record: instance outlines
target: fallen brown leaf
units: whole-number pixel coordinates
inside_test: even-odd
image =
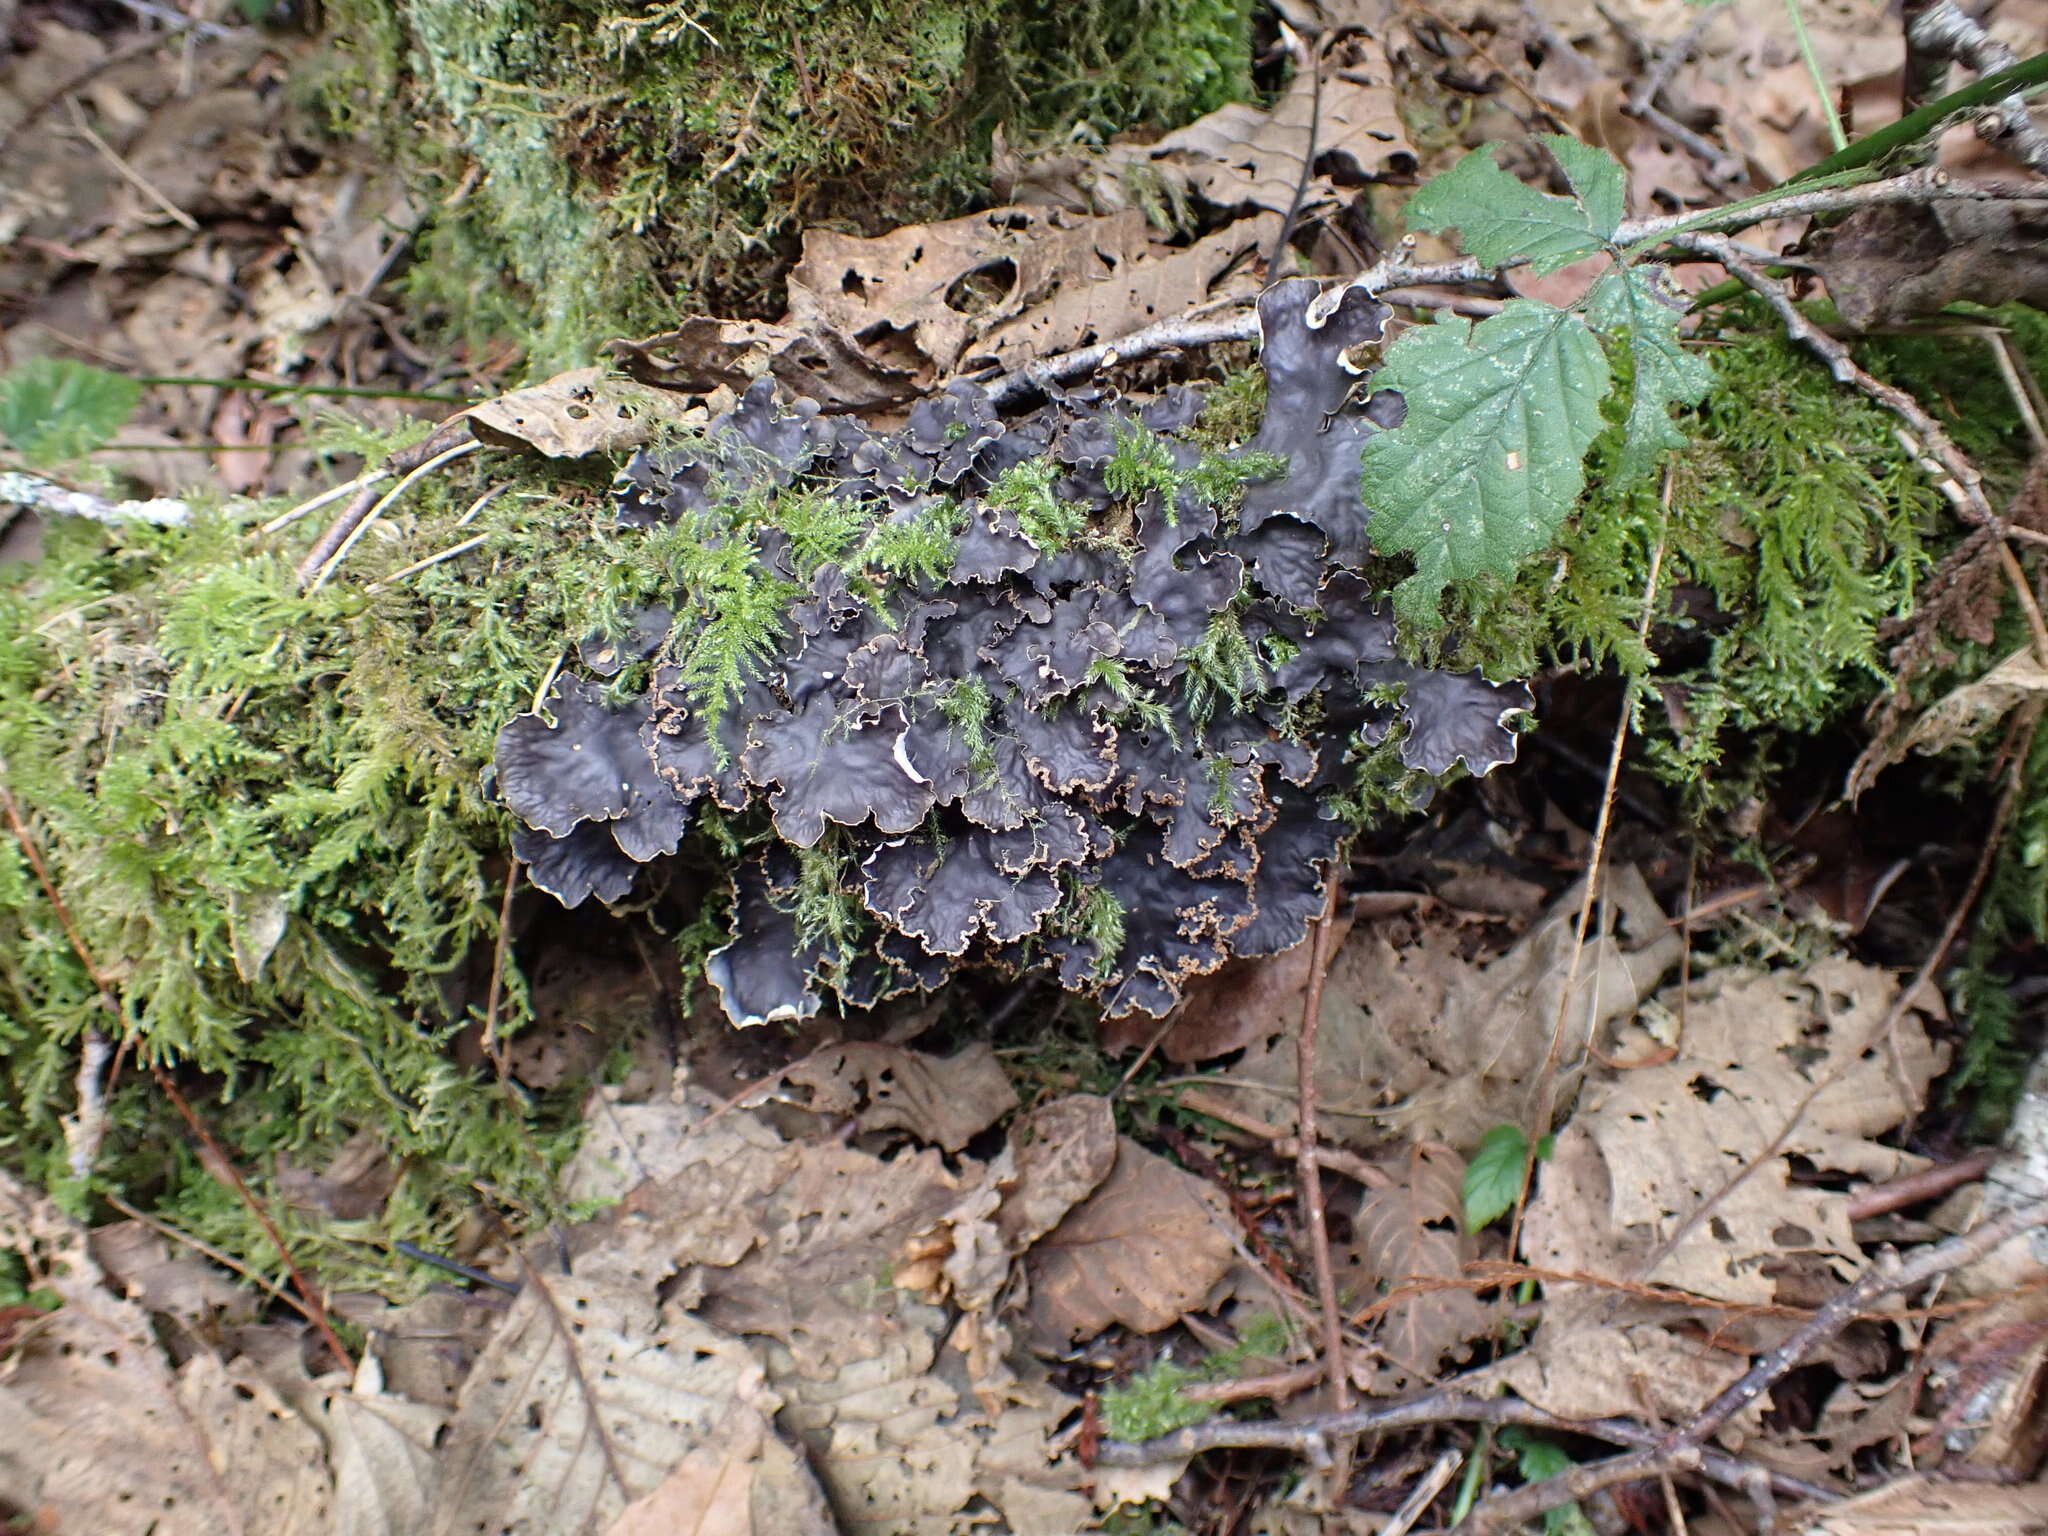
[[[473,406],[458,415],[467,417],[478,436],[498,446],[524,446],[553,458],[579,458],[596,454],[613,455],[648,442],[659,426],[700,423],[704,412],[689,397],[614,376],[604,366],[590,366],[560,374],[543,382]]]
[[[1028,1263],[1031,1280],[1030,1323],[1040,1345],[1061,1349],[1116,1322],[1140,1332],[1156,1332],[1201,1306],[1235,1261],[1229,1207],[1219,1190],[1123,1137],[1113,1169],[1097,1190],[1033,1247]]]
[[[1017,1105],[1017,1097],[991,1047],[981,1041],[946,1059],[884,1043],[850,1042],[811,1054],[786,1075],[791,1086],[811,1089],[809,1108],[823,1115],[852,1116],[859,1131],[907,1130],[924,1142],[955,1152]]]
[[[1446,1147],[1424,1143],[1382,1163],[1390,1182],[1365,1191],[1353,1222],[1353,1237],[1335,1252],[1338,1285],[1348,1309],[1354,1311],[1377,1297],[1416,1283],[1459,1279],[1476,1246],[1462,1227],[1464,1160]],[[1391,1304],[1384,1313],[1375,1339],[1389,1364],[1375,1368],[1362,1359],[1357,1364],[1361,1388],[1389,1391],[1434,1380],[1438,1361],[1486,1333],[1493,1325],[1493,1309],[1482,1305],[1469,1289],[1425,1289]]]
[[[1410,943],[1398,945],[1383,922],[1357,927],[1337,954],[1326,982],[1317,1053],[1317,1097],[1324,1139],[1372,1150],[1393,1135],[1469,1149],[1493,1126],[1527,1114],[1560,1016],[1574,1032],[1562,1061],[1569,1068],[1591,1022],[1591,1043],[1598,1046],[1618,1021],[1629,1017],[1678,958],[1682,947],[1638,872],[1625,866],[1610,873],[1601,910],[1613,928],[1589,937],[1570,1000],[1563,1000],[1583,887],[1572,887],[1505,953],[1483,963],[1466,958],[1466,932],[1451,922],[1425,922]],[[1282,1130],[1291,1130],[1296,1094],[1296,1053],[1290,1039],[1252,1044],[1237,1064],[1204,1084],[1205,1091]]]
[[[11,1508],[51,1512],[67,1530],[117,1532],[135,1529],[136,1511],[149,1510],[152,1532],[170,1536],[327,1536],[332,1489],[320,1439],[245,1360],[225,1365],[213,1354],[197,1354],[173,1372],[141,1306],[108,1293],[83,1229],[44,1198],[0,1173],[0,1245],[31,1260],[62,1305],[16,1335],[16,1347],[0,1370],[0,1502]]]
[[[1317,176],[1311,178],[1301,211],[1310,213],[1335,199],[1332,183],[1353,186],[1387,172],[1412,170],[1417,161],[1399,114],[1390,68],[1378,40],[1360,29],[1343,35],[1323,64],[1319,101],[1314,69],[1300,68],[1271,110],[1234,102],[1148,145],[1111,145],[1102,155],[1112,177],[1127,184],[1163,183],[1219,209],[1286,214],[1295,204],[1313,124]],[[1095,193],[1100,201],[1105,189],[1100,180]]]
[[[1794,1176],[1793,1159],[1805,1169],[1870,1179],[1894,1178],[1924,1161],[1874,1139],[1914,1113],[1949,1052],[1931,1042],[1921,1017],[1909,1011],[1887,1038],[1870,1036],[1898,990],[1889,974],[1843,959],[1829,959],[1799,973],[1722,972],[1698,981],[1689,997],[1666,1004],[1687,1022],[1677,1057],[1632,1071],[1596,1073],[1556,1147],[1556,1165],[1573,1166],[1588,1143],[1605,1169],[1605,1196],[1583,1198],[1601,1179],[1590,1171],[1568,1187],[1546,1167],[1524,1231],[1530,1253],[1548,1267],[1633,1277],[1725,1301],[1777,1301],[1777,1274],[1790,1259],[1807,1255],[1845,1281],[1866,1261],[1850,1230],[1846,1196]],[[1692,1220],[1708,1199],[1714,1201],[1708,1220]]]
[[[715,1425],[706,1442],[690,1452],[652,1493],[632,1502],[608,1528],[606,1536],[809,1536],[836,1536],[837,1529],[807,1468],[774,1433],[760,1411],[752,1406],[735,1406]]]
[[[2048,1485],[2037,1483],[2016,1487],[1941,1481],[1922,1475],[1912,1475],[1830,1507],[1805,1513],[1792,1528],[1804,1536],[2035,1536],[2048,1526]]]

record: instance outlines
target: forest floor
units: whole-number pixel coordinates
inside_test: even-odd
[[[1634,745],[1636,697],[1595,669],[1545,671],[1519,761],[1445,790],[1423,815],[1368,833],[1303,945],[1194,979],[1175,1012],[1104,1021],[1048,978],[975,976],[865,1014],[735,1030],[702,980],[587,912],[529,922],[520,937],[532,1022],[497,1042],[501,940],[483,1024],[448,1049],[529,1095],[575,1090],[583,1135],[556,1178],[564,1220],[533,1229],[482,1192],[472,1229],[442,1254],[386,1241],[403,1162],[373,1132],[242,1168],[192,1119],[199,1163],[330,1243],[377,1247],[409,1281],[383,1291],[309,1261],[219,1253],[152,1211],[68,1207],[10,1175],[0,1194],[21,1297],[0,1313],[0,1500],[14,1530],[42,1532],[1308,1532],[2026,1532],[2047,1525],[2048,1254],[2040,1247],[2048,1081],[2010,1082],[1995,1116],[1952,1087],[1973,1023],[1945,990],[2015,810],[2048,669],[2022,666],[1950,707],[1985,744],[1973,793],[1958,800],[1918,757],[1842,796],[1867,731],[1831,730],[1706,821]],[[65,356],[147,382],[80,487],[95,498],[233,498],[285,509],[370,467],[341,424],[472,419],[491,452],[615,456],[589,409],[688,376],[672,420],[710,422],[750,371],[788,379],[828,340],[818,396],[884,424],[951,375],[1109,377],[1133,394],[1242,374],[1275,237],[1287,226],[1299,272],[1344,279],[1381,262],[1404,314],[1493,316],[1519,297],[1578,305],[1605,256],[1473,279],[1444,231],[1392,240],[1414,188],[1484,142],[1531,185],[1558,186],[1538,136],[1567,132],[1618,160],[1633,221],[1752,196],[1831,153],[1817,76],[1857,137],[1897,117],[1906,47],[1898,19],[1861,0],[1807,6],[1808,58],[1777,3],[1693,8],[1650,0],[1277,5],[1318,59],[1265,102],[1106,149],[998,145],[994,182],[1015,216],[810,239],[784,322],[705,322],[618,353],[629,373],[526,382],[517,347],[459,344],[399,286],[422,210],[393,175],[308,127],[290,89],[316,45],[285,32],[143,4],[0,0],[0,367]],[[1792,214],[1669,264],[1676,286],[1699,294],[1738,270],[1821,294]],[[1953,237],[1949,297],[2048,305],[2048,278],[1992,235]],[[2024,356],[1971,334],[1952,340],[1958,375],[2010,371],[2012,433],[2048,457]],[[2021,1061],[2042,1042],[2040,945],[2016,938],[2005,1050]],[[384,582],[443,557],[395,517],[370,524]],[[1162,186],[1210,211],[1194,229],[1110,206],[1120,185]],[[2024,178],[1965,125],[1941,141],[1951,177]],[[1993,28],[2024,59],[2048,41],[2048,5],[2005,0]],[[1836,304],[1892,281],[1880,256],[1836,252]],[[56,517],[21,514],[0,553],[33,565]],[[7,799],[10,830],[32,865],[40,807]],[[2025,610],[2048,537],[2018,540]],[[351,540],[319,575],[348,582]]]

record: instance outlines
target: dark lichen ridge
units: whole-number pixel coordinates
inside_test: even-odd
[[[697,441],[642,451],[619,477],[618,517],[689,550],[673,605],[627,625],[647,686],[625,696],[572,674],[498,737],[498,780],[533,881],[569,905],[626,898],[644,864],[678,852],[700,805],[753,818],[752,850],[733,874],[732,935],[706,967],[735,1023],[808,1017],[829,993],[855,1006],[940,980],[957,963],[1044,964],[1115,1012],[1165,1013],[1190,975],[1300,942],[1337,868],[1360,762],[1391,746],[1406,774],[1487,773],[1515,755],[1509,717],[1529,707],[1527,688],[1404,661],[1375,579],[1358,485],[1360,444],[1399,413],[1399,398],[1361,396],[1352,352],[1377,340],[1388,311],[1359,293],[1321,314],[1312,281],[1271,288],[1260,302],[1268,412],[1242,452],[1204,454],[1187,439],[1202,397],[1182,386],[1142,404],[1090,387],[1006,421],[965,383],[918,403],[901,430],[884,433],[781,401],[764,379]],[[829,838],[845,900],[824,901],[818,870]]]

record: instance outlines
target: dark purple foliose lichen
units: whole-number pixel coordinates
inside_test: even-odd
[[[1201,405],[1184,387],[1142,405],[1096,390],[1066,393],[1008,422],[969,384],[922,401],[890,435],[779,403],[765,379],[692,447],[639,453],[620,475],[619,519],[639,527],[689,520],[788,601],[755,670],[732,686],[711,689],[690,661],[697,625],[689,600],[627,616],[618,637],[583,641],[584,669],[607,679],[640,662],[647,691],[620,700],[573,676],[500,733],[496,774],[533,881],[566,903],[624,898],[641,864],[676,851],[700,810],[715,805],[748,848],[732,871],[730,937],[706,968],[735,1023],[809,1017],[828,991],[853,1006],[940,982],[956,964],[1043,965],[1114,1012],[1165,1013],[1190,975],[1297,945],[1322,905],[1350,828],[1337,814],[1365,755],[1383,747],[1419,776],[1488,772],[1515,756],[1511,717],[1531,703],[1524,685],[1424,670],[1402,660],[1372,562],[1358,471],[1364,438],[1399,419],[1399,396],[1369,396],[1353,350],[1378,340],[1388,311],[1354,289],[1330,308],[1312,281],[1273,286],[1259,302],[1268,411],[1239,460],[1261,470],[1234,507],[1181,434]],[[811,491],[881,530],[951,508],[950,569],[884,577],[854,561],[800,556],[763,491]],[[1018,496],[1018,468],[1037,466],[1038,504]],[[719,513],[743,501],[772,509],[748,522]],[[1064,529],[1032,513],[1065,505]]]

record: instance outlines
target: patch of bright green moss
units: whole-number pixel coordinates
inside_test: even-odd
[[[1528,564],[1511,581],[1481,580],[1455,588],[1447,609],[1453,624],[1452,660],[1499,678],[1565,665],[1657,680],[1666,708],[1640,711],[1653,766],[1705,806],[1740,791],[1758,747],[1781,735],[1818,733],[1853,716],[1889,683],[1881,628],[1911,610],[1915,588],[1953,524],[1931,481],[1899,444],[1892,416],[1836,385],[1808,356],[1772,332],[1727,332],[1713,348],[1716,389],[1682,420],[1691,442],[1671,463],[1669,513],[1656,478],[1617,490],[1603,477],[1615,461],[1618,433],[1597,442],[1589,468],[1590,490],[1553,554]],[[1651,560],[1663,541],[1651,644],[1637,639]]]

